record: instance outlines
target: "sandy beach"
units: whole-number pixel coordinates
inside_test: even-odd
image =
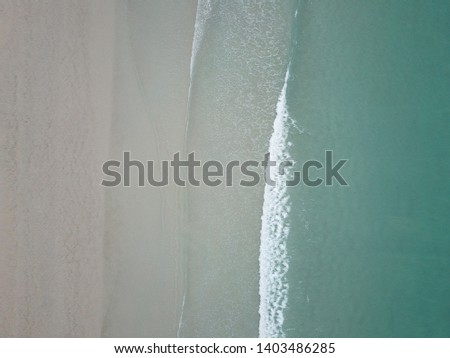
[[[137,188],[105,190],[100,184],[102,178],[101,165],[105,160],[120,156],[122,150],[130,150],[137,158],[156,160],[181,148],[184,136],[191,46],[194,27],[196,2],[99,1],[0,2],[0,244],[0,337],[176,336],[182,280],[178,258],[180,252],[178,216],[178,192],[172,188],[157,191]]]
[[[107,153],[111,118],[112,65],[114,12],[111,2],[8,2],[2,1],[0,14],[2,26],[0,79],[1,109],[1,228],[0,335],[25,337],[56,336],[99,336],[101,327],[103,293],[102,266],[104,231],[104,193],[98,184],[98,166]]]
[[[159,161],[171,159],[174,153],[183,150],[189,83],[189,71],[196,6],[196,1],[141,1],[118,4],[117,9],[115,82],[111,145],[111,158],[121,159],[124,151],[130,151],[133,160],[154,160],[159,168]],[[161,188],[147,186],[143,188],[137,187],[137,181],[129,188],[111,188],[107,190],[106,211],[107,227],[105,245],[106,264],[104,274],[106,284],[103,328],[102,335],[139,337],[144,336],[176,336],[182,300],[184,277],[182,262],[182,216],[181,189],[171,185]]]

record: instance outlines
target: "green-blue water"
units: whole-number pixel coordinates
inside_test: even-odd
[[[450,155],[450,1],[356,0],[225,1],[199,0],[191,64],[191,83],[186,147],[204,159],[230,160],[262,159],[265,152],[270,151],[273,159],[293,158],[298,165],[308,160],[324,160],[325,150],[333,150],[334,160],[349,159],[341,173],[350,185],[309,187],[260,186],[252,189],[238,187],[191,192],[188,196],[187,285],[179,335],[193,336],[382,337],[450,337],[450,236],[448,231]],[[323,169],[312,173],[323,177]]]
[[[323,159],[325,150],[332,149],[336,159],[346,158],[350,160],[341,172],[349,183],[349,188],[340,186],[309,188],[301,186],[289,190],[292,208],[288,221],[291,228],[287,243],[289,262],[288,280],[289,284],[288,302],[284,314],[283,332],[288,337],[450,337],[450,237],[449,232],[450,164],[449,153],[450,125],[450,1],[380,1],[332,0],[326,1],[300,1],[293,37],[294,47],[290,77],[287,89],[287,104],[290,115],[303,130],[302,135],[291,127],[289,139],[294,145],[289,152],[298,163],[308,159]]]

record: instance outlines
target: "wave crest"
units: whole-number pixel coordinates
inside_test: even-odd
[[[260,313],[259,332],[259,337],[284,337],[283,327],[284,317],[284,311],[287,306],[289,286],[286,275],[289,267],[289,263],[286,243],[289,233],[289,226],[287,220],[290,209],[290,199],[287,191],[285,179],[281,178],[277,167],[271,167],[270,176],[275,182],[274,186],[265,184],[261,234],[260,255],[259,259],[260,267],[260,283],[259,287],[260,299],[259,315]],[[289,78],[290,63],[286,72],[284,84],[278,98],[276,109],[276,115],[273,125],[273,131],[269,145],[270,159],[279,163],[284,160],[288,159],[288,123],[289,115],[286,102],[287,83]]]

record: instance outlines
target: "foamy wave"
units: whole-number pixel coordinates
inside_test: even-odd
[[[211,11],[211,0],[199,0],[197,4],[196,17],[194,28],[194,32],[192,44],[190,64],[190,80],[188,92],[188,105],[186,119],[184,140],[186,145],[189,127],[189,110],[191,99],[191,95],[193,78],[193,74],[195,62],[199,48],[203,38],[205,29],[205,25],[210,15]]]
[[[194,35],[193,39],[191,57],[190,69],[191,81],[192,78],[195,60],[202,40],[204,35],[204,31],[205,25],[210,15],[211,11],[211,0],[199,0],[197,6],[196,18],[195,22]]]
[[[290,209],[290,201],[285,182],[278,172],[278,168],[271,166],[271,177],[275,182],[275,186],[265,185],[259,261],[260,265],[260,284],[259,288],[260,300],[259,315],[260,313],[259,332],[259,337],[284,337],[283,327],[284,317],[284,311],[287,305],[289,287],[286,275],[289,265],[286,243],[289,232],[287,220]],[[276,115],[273,126],[273,131],[269,145],[270,159],[279,163],[284,160],[288,159],[288,146],[287,142],[288,130],[288,120],[289,116],[286,103],[286,95],[290,64],[289,64],[286,72],[284,84],[278,99],[276,110]]]

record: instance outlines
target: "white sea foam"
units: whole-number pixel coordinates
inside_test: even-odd
[[[260,284],[259,288],[260,300],[259,315],[260,313],[259,332],[259,337],[284,337],[283,327],[284,317],[284,311],[287,306],[289,286],[286,275],[289,265],[286,243],[289,232],[289,226],[287,220],[290,209],[290,201],[285,182],[278,172],[278,168],[271,167],[271,177],[275,182],[275,186],[265,185],[259,261],[260,265]],[[289,123],[288,122],[289,116],[286,101],[287,84],[289,76],[290,63],[286,70],[285,80],[276,107],[276,115],[273,125],[273,131],[269,145],[270,159],[279,163],[284,160],[288,159],[288,147],[287,140]]]
[[[187,142],[187,138],[189,126],[189,117],[191,97],[192,86],[194,66],[198,51],[203,38],[205,29],[205,25],[207,21],[210,16],[211,10],[211,0],[199,0],[197,4],[196,17],[192,44],[190,64],[190,82],[188,92],[188,101],[186,115],[185,134],[184,145],[186,148]],[[177,337],[180,337],[183,326],[183,322],[186,299],[186,290],[183,295],[180,311],[180,315],[178,324]]]
[[[203,38],[205,29],[205,25],[210,15],[211,11],[211,0],[199,0],[197,6],[194,34],[193,39],[191,57],[190,69],[191,81],[192,79],[195,60]]]
[[[185,304],[186,296],[186,292],[184,292],[181,307],[181,311],[178,325],[177,334],[177,338],[181,337],[181,332],[183,323],[183,319]]]
[[[196,17],[194,28],[194,32],[191,50],[190,69],[190,82],[188,92],[188,105],[186,118],[185,131],[185,143],[188,135],[189,123],[189,112],[191,97],[193,77],[193,73],[197,54],[204,36],[205,28],[206,23],[210,16],[211,12],[211,0],[199,0],[197,4]]]

